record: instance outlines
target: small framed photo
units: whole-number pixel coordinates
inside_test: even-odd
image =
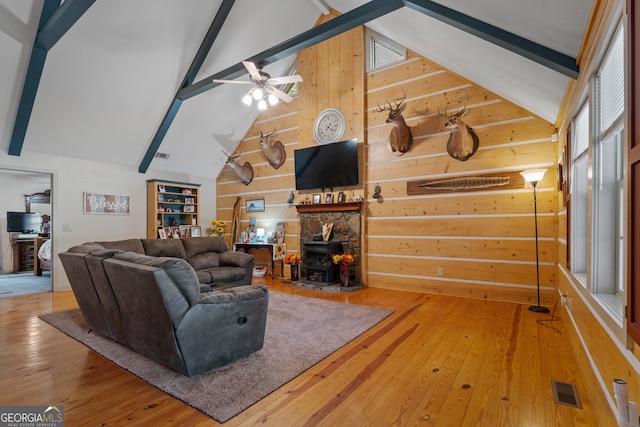
[[[338,203],[344,203],[345,201],[345,195],[342,191],[338,193],[337,200]]]
[[[264,212],[265,210],[265,203],[264,199],[253,199],[251,200],[247,200],[246,205],[246,211],[247,213],[258,212]]]
[[[164,202],[165,200],[164,195],[162,194],[158,194],[158,201],[160,202]]]
[[[187,238],[191,237],[191,226],[185,225],[180,225],[179,228],[180,237],[183,238]]]
[[[327,193],[325,197],[325,204],[333,203],[333,194],[331,193]]]
[[[159,228],[158,231],[158,235],[160,239],[166,239],[167,237],[166,232],[164,228]]]
[[[184,203],[187,204],[194,204],[194,198],[192,197],[185,197],[184,199]]]
[[[321,194],[313,194],[313,204],[317,204],[321,203]]]
[[[158,185],[158,191],[162,193],[166,192],[166,190],[165,185]]]
[[[171,227],[171,234],[174,239],[180,239],[181,235],[180,234],[180,228],[178,227]]]
[[[194,213],[195,211],[195,206],[193,205],[185,205],[183,211],[183,212],[188,213]]]
[[[199,226],[191,226],[190,231],[191,233],[191,237],[201,237],[201,227]]]

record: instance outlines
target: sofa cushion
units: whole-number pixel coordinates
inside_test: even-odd
[[[211,283],[224,282],[231,282],[245,278],[246,273],[245,269],[238,267],[234,267],[222,266],[220,267],[204,270],[202,271],[210,273],[211,277]]]
[[[226,252],[228,248],[226,241],[221,237],[197,237],[195,238],[183,239],[182,242],[184,246],[188,261],[193,267],[197,271],[216,267],[220,266],[220,254]]]
[[[267,286],[261,285],[253,286],[248,285],[244,286],[238,286],[217,290],[210,293],[200,295],[198,302],[200,303],[207,304],[226,303],[235,301],[256,299],[268,297],[269,290]]]
[[[228,251],[220,254],[220,265],[224,266],[245,267],[250,263],[254,261],[254,255],[241,252],[232,251]]]
[[[182,239],[182,243],[184,247],[187,257],[191,258],[199,254],[211,252],[218,253],[223,253],[229,250],[225,239],[222,237],[193,237],[195,238]]]
[[[196,274],[200,283],[203,284],[207,284],[207,285],[212,283],[211,275],[208,270],[196,270]]]
[[[206,253],[198,254],[188,258],[188,261],[196,271],[212,268],[219,267],[220,263],[219,260],[220,254],[213,252],[208,252]]]
[[[84,244],[74,246],[68,249],[68,252],[89,254],[95,251],[99,250],[103,250],[106,249],[102,246],[96,243],[82,243]]]
[[[173,282],[187,302],[189,306],[194,305],[197,301],[198,296],[200,292],[200,284],[193,268],[183,259],[172,257],[156,257],[128,252],[121,252],[114,254],[113,258],[120,260],[163,269],[165,273]]]
[[[124,251],[128,251],[137,253],[144,254],[145,252],[144,248],[140,239],[124,239],[126,240],[112,241],[107,241],[95,242],[98,244],[107,249],[116,249]]]
[[[187,256],[183,245],[180,239],[142,239],[142,244],[144,247],[144,253],[147,255],[157,257],[173,257],[185,259]]]

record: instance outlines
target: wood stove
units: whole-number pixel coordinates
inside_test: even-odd
[[[339,281],[339,269],[338,265],[334,264],[332,259],[333,255],[340,254],[344,251],[340,241],[303,241],[302,272],[305,278],[301,281],[308,283],[319,285],[333,285]]]

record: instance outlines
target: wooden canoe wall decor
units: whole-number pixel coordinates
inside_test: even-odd
[[[433,180],[419,180],[407,182],[407,194],[412,195],[433,194],[451,192],[458,192],[481,191],[493,189],[523,188],[524,184],[524,180],[519,172],[508,172],[510,173],[470,176],[462,176]]]

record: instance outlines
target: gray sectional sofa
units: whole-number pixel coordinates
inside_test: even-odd
[[[114,242],[94,242],[75,246],[59,255],[85,320],[92,330],[121,343],[187,376],[192,376],[229,363],[261,349],[263,345],[268,302],[268,287],[250,285],[253,266],[253,255],[228,251],[225,239],[214,237],[185,239],[133,239]]]

